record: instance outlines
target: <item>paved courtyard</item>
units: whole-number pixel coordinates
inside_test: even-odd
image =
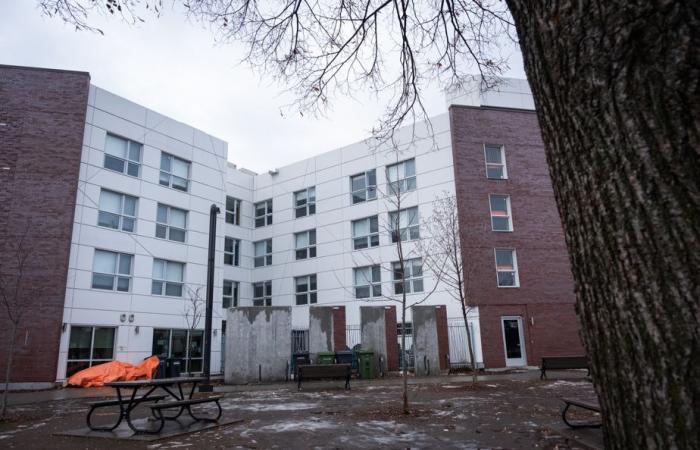
[[[579,372],[561,373],[561,377],[547,381],[539,381],[532,372],[484,377],[474,389],[465,376],[411,379],[410,392],[412,415],[406,416],[400,413],[401,379],[395,378],[352,383],[352,391],[343,391],[341,383],[325,382],[308,383],[300,393],[293,383],[241,387],[221,386],[216,389],[222,393],[223,420],[242,419],[242,422],[205,431],[151,442],[139,442],[59,436],[54,434],[85,426],[86,404],[96,397],[112,396],[109,389],[72,389],[35,393],[13,394],[11,398],[11,420],[0,423],[0,448],[50,448],[63,449],[90,448],[136,448],[157,449],[182,448],[487,448],[602,448],[602,433],[598,428],[575,431],[565,428],[560,417],[561,397],[589,397],[594,395],[592,387]],[[117,417],[108,413],[102,420]]]

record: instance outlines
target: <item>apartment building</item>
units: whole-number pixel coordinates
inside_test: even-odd
[[[365,304],[393,305],[405,288],[410,305],[432,293],[423,304],[447,305],[449,318],[460,319],[461,307],[422,263],[417,247],[437,196],[457,195],[463,255],[473,269],[471,290],[475,305],[469,315],[478,361],[489,367],[536,365],[541,355],[581,353],[570,269],[528,84],[510,79],[499,92],[448,96],[446,112],[431,119],[430,129],[424,123],[398,131],[396,148],[376,147],[364,141],[259,174],[229,164],[228,147],[224,141],[92,85],[88,73],[0,66],[0,155],[2,259],[10,260],[22,235],[32,242],[24,279],[31,287],[24,295],[27,312],[19,330],[14,382],[32,386],[64,379],[77,370],[114,359],[135,363],[152,354],[183,359],[192,373],[201,370],[204,319],[193,320],[196,297],[205,297],[209,208],[213,203],[222,210],[217,220],[212,372],[221,370],[221,346],[226,332],[225,309],[232,306],[291,306],[293,328],[308,328],[308,307],[315,304],[346,306],[348,326],[359,325],[359,306]],[[398,221],[410,259],[403,273],[395,270],[396,250],[390,224]],[[7,343],[11,327],[3,316],[0,338]],[[4,264],[1,272],[12,275],[13,266]],[[400,209],[392,192],[402,192]]]

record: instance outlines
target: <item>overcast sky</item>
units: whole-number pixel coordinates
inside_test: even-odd
[[[161,18],[148,17],[145,23],[133,26],[114,20],[107,22],[97,15],[91,20],[104,30],[105,36],[88,32],[77,32],[59,20],[43,17],[33,0],[3,0],[0,9],[0,64],[21,65],[88,71],[93,84],[227,141],[229,145],[229,161],[258,172],[285,165],[368,137],[382,111],[382,105],[369,95],[353,99],[345,97],[332,99],[332,109],[320,118],[295,114],[280,115],[281,109],[293,100],[280,86],[259,77],[247,67],[237,64],[242,50],[236,46],[217,44],[209,30],[187,22],[181,14],[167,9]],[[430,115],[445,113],[444,97],[437,86],[425,95]],[[520,55],[514,49],[507,76],[525,78]]]

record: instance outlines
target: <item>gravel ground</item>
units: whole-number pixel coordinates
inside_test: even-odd
[[[356,384],[351,391],[343,391],[339,383],[327,382],[308,383],[300,393],[292,384],[269,387],[250,387],[246,390],[226,393],[222,403],[225,419],[244,419],[241,423],[154,442],[139,442],[57,436],[53,433],[84,427],[88,399],[80,398],[12,406],[10,420],[0,423],[0,448],[45,448],[62,449],[95,448],[125,449],[130,448],[162,449],[179,448],[429,448],[528,448],[557,449],[602,447],[602,432],[588,429],[583,440],[562,425],[560,417],[561,397],[594,397],[591,384],[579,378],[558,381],[514,380],[505,376],[501,379],[482,381],[476,386],[443,378],[442,382],[416,383],[409,386],[411,415],[401,413],[401,379],[384,380],[379,384]],[[100,418],[108,420],[117,416],[109,413]]]

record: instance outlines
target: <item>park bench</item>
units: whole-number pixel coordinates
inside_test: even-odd
[[[157,433],[163,428],[166,419],[171,420],[176,418],[186,409],[192,418],[198,421],[209,421],[214,422],[218,421],[222,414],[222,410],[219,401],[223,396],[209,396],[211,397],[198,398],[194,398],[162,403],[157,403],[150,406],[153,415],[161,421],[158,429],[152,432]],[[204,417],[196,416],[190,408],[193,405],[204,404],[207,403],[215,403],[218,409],[217,417]],[[162,410],[178,408],[181,409],[176,416],[170,417],[164,415]]]
[[[566,398],[562,399],[565,405],[562,411],[562,418],[566,425],[572,428],[582,428],[586,427],[593,428],[598,428],[602,425],[601,422],[596,422],[572,421],[567,418],[567,413],[572,405],[573,406],[583,409],[595,412],[600,413],[600,407],[598,401],[588,401],[577,399]]]
[[[582,369],[588,369],[587,377],[590,375],[590,371],[587,359],[585,356],[557,356],[555,357],[542,357],[541,370],[541,374],[540,379],[546,379],[546,370],[552,370]]]
[[[94,431],[112,431],[121,423],[121,415],[119,422],[112,426],[95,426],[92,424],[91,417],[94,411],[100,408],[114,406],[120,406],[120,414],[124,414],[124,406],[129,403],[129,400],[119,399],[111,399],[113,400],[100,401],[88,403],[89,409],[90,407],[87,417],[87,424],[90,429]],[[139,403],[145,401],[152,402],[157,402],[166,398],[166,395],[159,395],[158,396],[138,397],[132,400]]]
[[[302,365],[297,367],[298,389],[301,390],[301,384],[303,380],[318,379],[345,379],[345,389],[350,389],[351,368],[351,364],[319,364],[315,365]]]

